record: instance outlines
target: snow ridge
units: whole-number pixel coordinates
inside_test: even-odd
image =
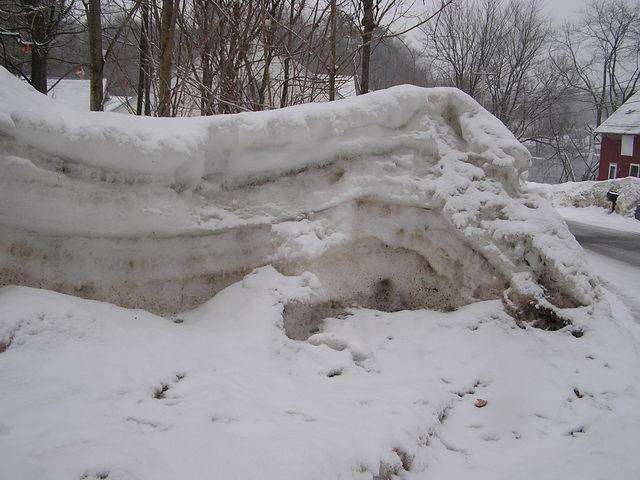
[[[316,302],[368,306],[384,310],[427,308],[450,310],[478,300],[501,298],[515,316],[557,328],[575,316],[572,308],[582,307],[589,311],[601,296],[577,243],[546,200],[526,191],[521,180],[530,156],[508,130],[473,100],[456,89],[403,86],[328,104],[313,104],[266,112],[184,119],[163,119],[77,112],[57,104],[0,69],[0,165],[7,174],[0,179],[0,284],[24,284],[164,313],[190,309],[259,266],[271,264],[282,273],[296,275],[310,270],[324,287]]]

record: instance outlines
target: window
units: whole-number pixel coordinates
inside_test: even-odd
[[[640,177],[640,164],[630,164],[629,172],[629,176],[634,177]]]
[[[634,138],[634,136],[630,135],[623,135],[621,141],[621,155],[624,156],[633,156]]]
[[[609,166],[608,179],[615,179],[617,174],[617,164],[615,163],[610,163]]]

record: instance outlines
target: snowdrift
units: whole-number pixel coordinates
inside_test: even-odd
[[[616,213],[626,217],[634,218],[636,211],[640,206],[640,179],[632,177],[628,177],[620,179],[599,181],[567,182],[562,184],[552,185],[529,182],[529,189],[549,198],[553,204],[559,207],[574,207],[583,208],[593,206],[611,210],[611,203],[607,198],[607,192],[612,191],[619,194],[615,209]]]
[[[537,321],[548,328],[564,325],[577,307],[592,307],[600,294],[576,241],[546,200],[527,192],[520,178],[528,166],[529,154],[497,119],[457,89],[402,86],[330,104],[313,104],[266,112],[200,118],[162,119],[73,111],[31,90],[4,70],[0,72],[0,283],[34,286],[162,313],[183,311],[199,304],[259,266],[270,264],[288,276],[312,271],[324,288],[304,305],[289,304],[286,312],[293,336],[308,337],[316,319],[345,306],[358,305],[389,311],[420,308],[450,310],[480,300],[501,298],[515,318]]]

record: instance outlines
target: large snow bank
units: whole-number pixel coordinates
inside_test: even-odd
[[[36,286],[159,312],[174,312],[191,308],[260,265],[271,264],[285,274],[315,273],[324,289],[314,300],[325,312],[355,304],[386,310],[427,307],[448,310],[479,300],[501,298],[516,316],[557,325],[558,316],[573,317],[575,307],[593,305],[598,293],[579,246],[548,202],[522,189],[520,180],[530,156],[500,122],[459,90],[403,86],[329,104],[307,105],[274,111],[202,118],[162,119],[74,111],[45,98],[0,69],[0,264],[0,283]],[[307,313],[291,305],[292,316],[309,317]]]
[[[311,275],[285,277],[266,266],[225,290],[193,312],[180,316],[181,324],[143,312],[24,287],[0,288],[0,478],[10,480],[148,480],[255,479],[276,480],[505,479],[534,480],[632,479],[639,470],[639,328],[613,299],[614,319],[584,324],[584,336],[575,339],[568,329],[552,333],[533,328],[517,329],[498,301],[481,302],[449,313],[414,311],[390,313],[356,309],[343,319],[331,318],[307,341],[292,341],[284,332],[283,306],[295,299],[304,301],[320,294],[318,282]],[[479,398],[489,402],[481,409],[473,405]]]

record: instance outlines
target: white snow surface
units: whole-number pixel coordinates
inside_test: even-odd
[[[590,265],[596,271],[598,276],[607,289],[615,294],[628,307],[636,321],[640,324],[640,298],[638,295],[638,285],[640,282],[640,268],[632,263],[620,261],[591,250],[585,250]]]
[[[640,233],[640,221],[620,215],[604,208],[595,206],[583,207],[565,207],[559,206],[555,208],[563,219],[588,225],[592,225],[610,230],[625,232],[635,232]]]
[[[259,113],[206,118],[156,119],[73,111],[31,90],[0,69],[0,283],[45,287],[6,286],[0,289],[0,478],[27,480],[300,479],[592,479],[633,478],[639,470],[640,330],[623,304],[598,285],[579,246],[548,200],[528,189],[520,179],[528,164],[528,153],[498,121],[458,90],[399,87],[349,100]],[[572,323],[552,332],[523,323],[551,311]],[[154,310],[127,309],[78,296]]]
[[[636,209],[640,206],[640,179],[632,177],[627,178],[599,181],[568,182],[559,184],[547,184],[528,182],[528,189],[549,199],[556,208],[568,208],[589,209],[581,211],[587,216],[592,212],[599,211],[589,207],[599,207],[600,209],[611,210],[611,203],[607,198],[607,192],[611,191],[619,194],[614,212],[619,215],[611,216],[609,220],[604,220],[605,224],[618,225],[621,229],[634,228],[633,222]],[[620,221],[619,216],[629,218],[629,222]]]
[[[90,80],[78,79],[49,79],[50,90],[48,93],[49,98],[55,99],[56,101],[61,102],[77,111],[88,111],[90,108]],[[122,105],[123,101],[126,97],[108,96],[105,100],[103,107],[105,111],[110,111]],[[103,91],[107,91],[107,80],[103,79]]]
[[[224,290],[197,309],[179,316],[180,323],[144,312],[26,287],[0,288],[0,478],[30,480],[107,479],[111,480],[290,479],[440,479],[444,478],[566,480],[634,478],[640,468],[637,446],[639,438],[640,332],[623,305],[611,296],[613,316],[552,332],[529,327],[519,328],[498,300],[476,303],[452,312],[406,311],[391,313],[356,308],[340,318],[330,318],[305,342],[287,338],[282,311],[287,301],[307,301],[319,293],[319,281],[311,274],[287,278],[266,266]],[[579,339],[570,333],[578,327],[584,333]],[[480,398],[488,402],[482,409],[474,405]]]
[[[404,86],[336,102],[298,106],[275,111],[199,118],[161,119],[75,111],[40,95],[0,68],[0,279],[0,283],[34,286],[162,313],[183,311],[200,304],[257,267],[271,264],[282,273],[296,275],[310,270],[321,280],[325,301],[390,310],[413,308],[454,309],[472,302],[503,297],[512,310],[527,318],[545,310],[566,318],[589,314],[602,297],[577,244],[548,201],[528,192],[520,179],[528,165],[529,154],[504,126],[469,97],[454,88],[427,89]]]

